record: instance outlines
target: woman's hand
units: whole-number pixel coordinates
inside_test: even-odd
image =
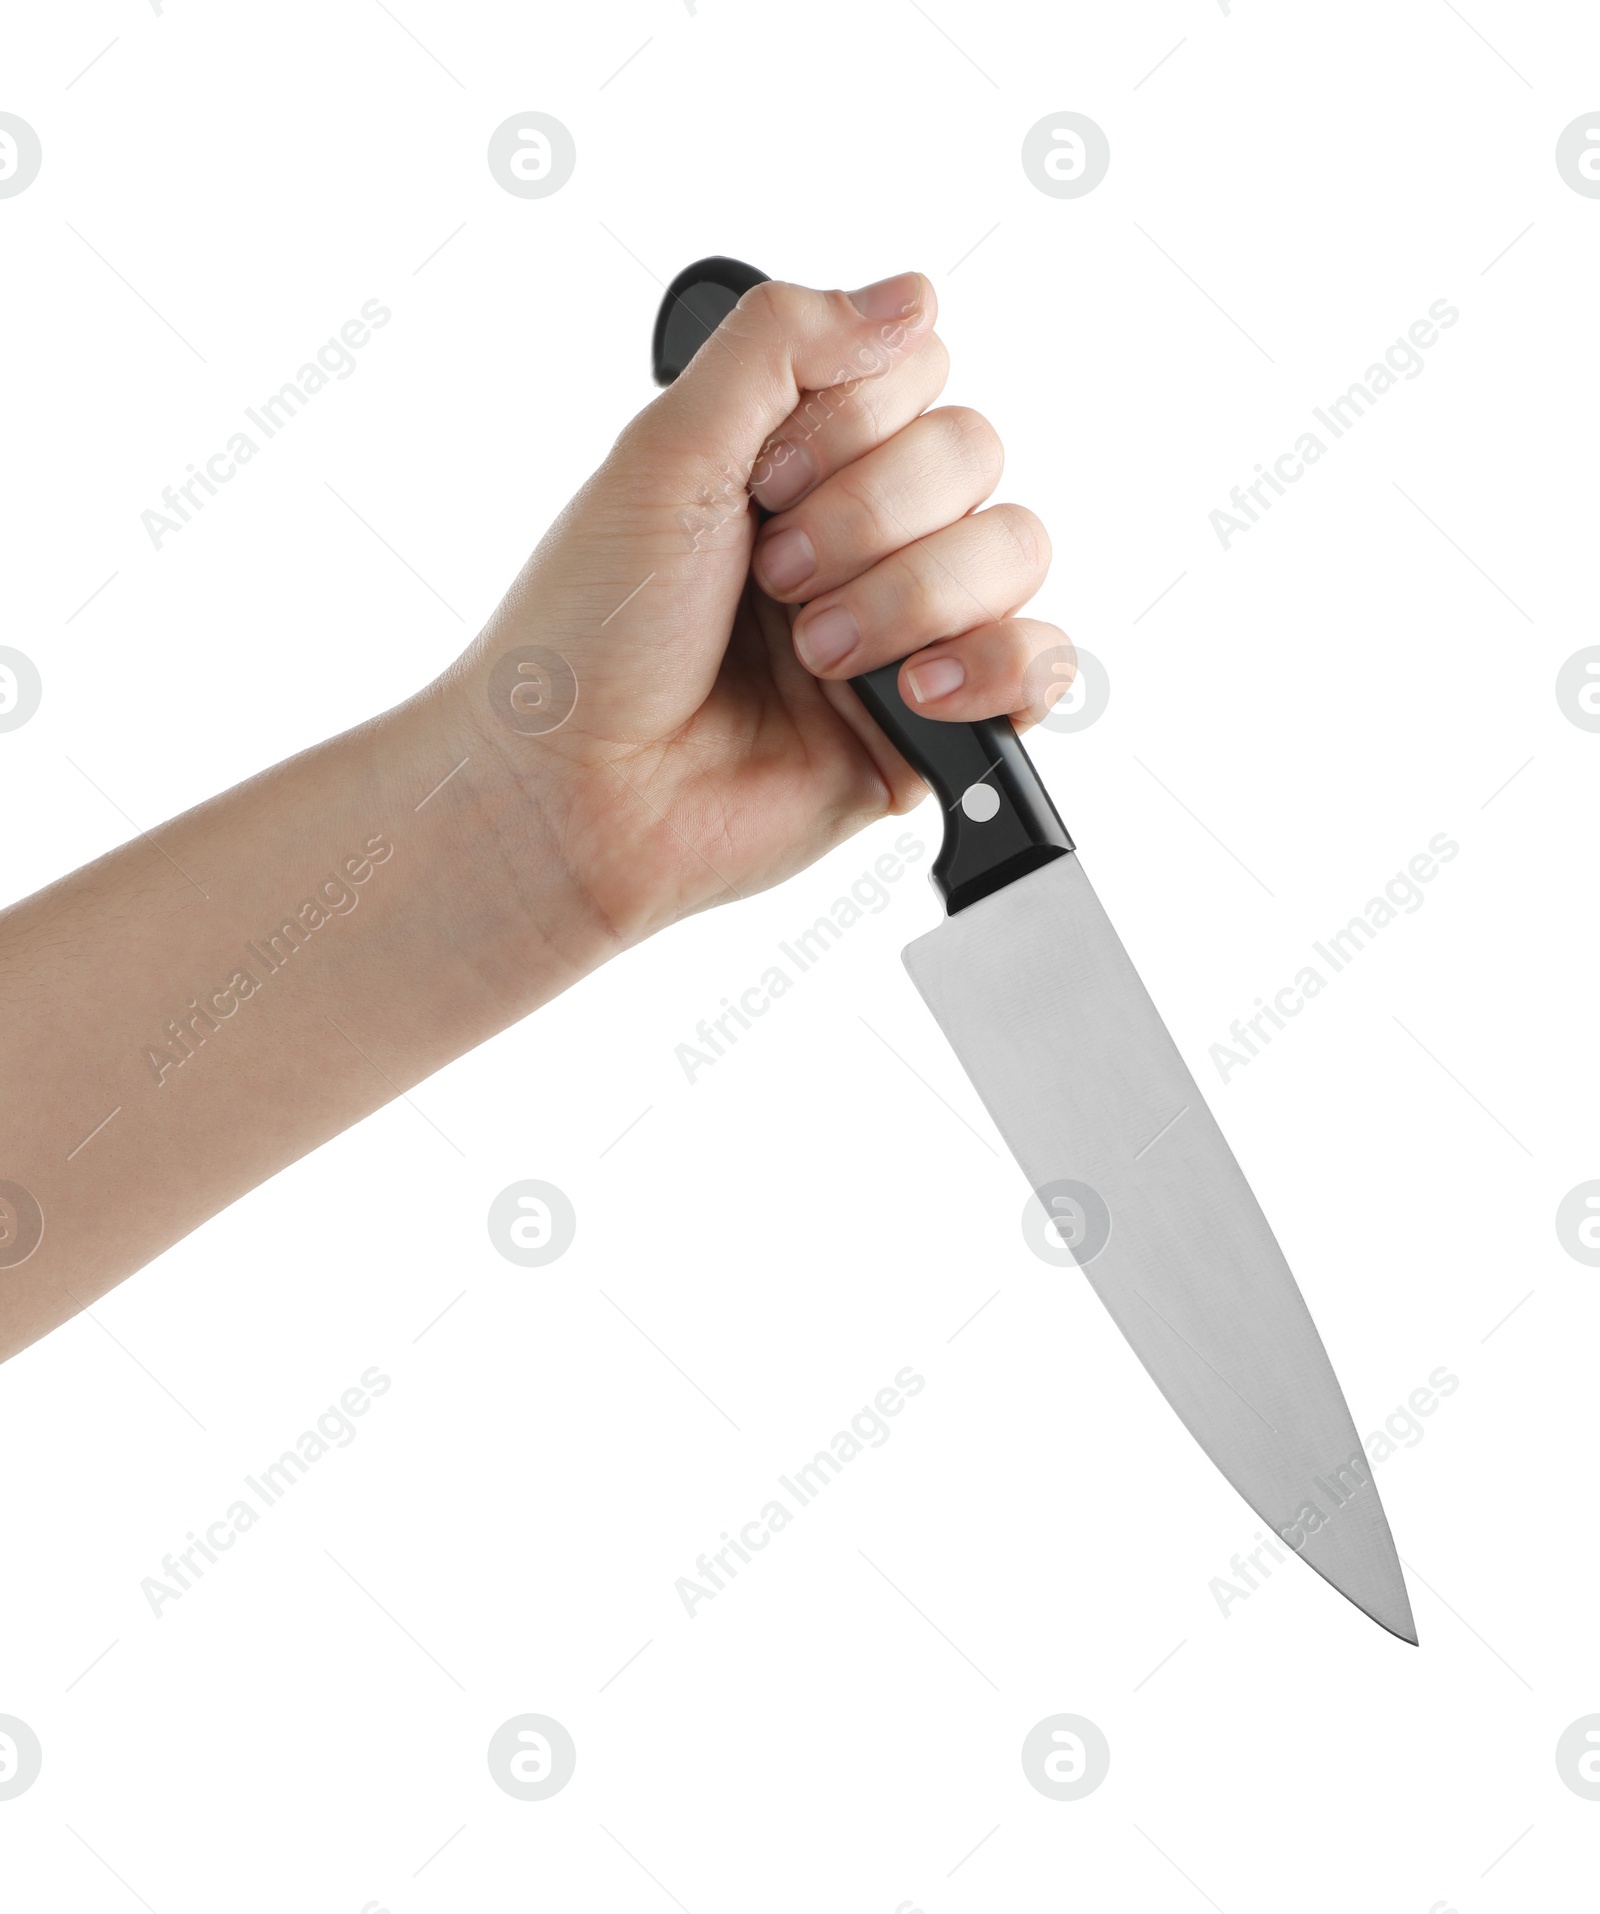
[[[636,418],[540,546],[447,686],[476,716],[486,745],[560,838],[561,857],[612,936],[627,944],[685,913],[778,883],[864,824],[917,803],[925,788],[866,716],[846,679],[905,656],[901,691],[929,717],[966,720],[1009,713],[1025,724],[1043,708],[1028,669],[1048,650],[1071,659],[1059,629],[1013,615],[1042,585],[1051,553],[1041,522],[1022,505],[982,506],[998,482],[1004,458],[996,432],[980,415],[958,406],[929,411],[948,374],[929,281],[908,273],[848,295],[768,282],[747,293],[675,384]],[[1053,692],[1071,682],[1066,669],[1050,675]],[[751,499],[774,514],[760,529]]]
[[[545,539],[476,643],[439,681],[395,710],[253,777],[0,913],[0,1081],[23,1087],[0,1112],[0,1356],[43,1334],[247,1190],[566,988],[621,948],[689,911],[778,882],[866,823],[917,801],[922,786],[872,725],[844,680],[909,653],[903,689],[932,718],[1030,715],[1029,662],[1065,644],[1059,631],[1011,616],[1040,584],[1049,554],[1039,523],[1019,506],[975,511],[999,479],[999,441],[981,417],[961,409],[927,412],[946,375],[927,281],[911,274],[850,296],[768,284],[750,292],[671,389],[638,417]],[[776,514],[758,530],[751,495]]]

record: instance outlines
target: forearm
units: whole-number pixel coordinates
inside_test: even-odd
[[[393,712],[286,762],[134,841],[0,915],[0,1183],[19,1187],[43,1218],[37,1248],[19,1262],[40,1222],[20,1195],[0,1212],[0,1357],[27,1345],[243,1193],[564,988],[609,953],[611,939],[568,874],[556,802],[541,804],[448,694],[435,689]]]

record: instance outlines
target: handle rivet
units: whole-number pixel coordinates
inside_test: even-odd
[[[961,808],[966,817],[975,822],[987,822],[997,814],[1000,808],[1000,795],[992,786],[980,781],[968,786],[961,797]]]

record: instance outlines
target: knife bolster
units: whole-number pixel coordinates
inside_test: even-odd
[[[898,690],[899,664],[893,663],[849,681],[878,726],[934,792],[942,808],[945,836],[932,868],[932,877],[950,916],[1075,848],[1009,717],[962,723],[927,719],[906,703]]]

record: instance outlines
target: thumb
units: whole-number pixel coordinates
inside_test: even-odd
[[[931,336],[937,307],[932,285],[922,274],[909,271],[846,294],[767,280],[748,291],[705,343],[681,376],[640,418],[639,426],[670,463],[712,464],[722,479],[747,486],[766,441],[798,406],[804,394],[878,377]]]

